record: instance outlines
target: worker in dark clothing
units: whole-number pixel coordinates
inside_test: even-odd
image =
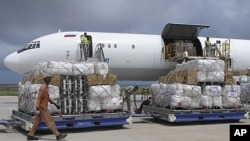
[[[149,98],[143,101],[140,106],[139,109],[136,110],[136,114],[138,114],[142,113],[143,106],[146,105],[150,105],[152,100],[152,99],[150,96]]]

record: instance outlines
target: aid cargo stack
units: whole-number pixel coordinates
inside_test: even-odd
[[[220,59],[210,58],[199,58],[184,62],[176,65],[176,69],[170,72],[165,76],[159,77],[159,79],[156,83],[151,85],[152,95],[153,102],[151,106],[144,106],[143,109],[145,113],[151,114],[155,118],[159,118],[171,122],[187,122],[200,121],[223,120],[231,120],[238,121],[241,119],[247,118],[247,113],[242,103],[241,94],[242,96],[241,86],[234,83],[233,78],[233,72],[226,69],[225,61]]]
[[[42,74],[48,74],[53,75],[52,81],[49,86],[49,94],[51,98],[62,107],[58,109],[53,105],[49,104],[48,108],[52,115],[57,125],[58,129],[63,129],[82,128],[106,126],[119,126],[121,127],[125,124],[129,124],[131,120],[130,116],[127,113],[123,112],[122,101],[120,94],[120,87],[117,83],[117,78],[115,74],[109,74],[108,63],[99,61],[93,62],[75,62],[45,61],[36,66],[31,73],[27,74],[19,85],[18,104],[18,110],[13,110],[12,119],[21,123],[21,128],[27,131],[29,131],[33,121],[36,110],[35,105],[36,99],[38,95],[40,86],[43,82]],[[38,126],[38,130],[49,130],[47,126],[43,123]]]

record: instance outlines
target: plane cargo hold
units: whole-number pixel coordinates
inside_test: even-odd
[[[29,126],[34,119],[34,102],[38,93],[37,90],[41,83],[41,74],[46,73],[54,75],[55,81],[51,83],[51,92],[53,97],[62,107],[59,111],[51,105],[50,109],[53,114],[55,114],[54,118],[59,129],[80,128],[106,126],[120,126],[131,123],[131,115],[123,111],[120,91],[120,87],[116,80],[153,80],[157,82],[151,85],[152,99],[152,105],[143,107],[143,111],[155,118],[159,118],[172,122],[200,121],[219,120],[239,120],[247,117],[248,113],[243,104],[244,99],[246,100],[249,95],[245,84],[245,95],[241,86],[237,85],[234,76],[240,76],[244,75],[248,78],[248,71],[250,64],[248,61],[248,52],[250,52],[250,40],[232,39],[214,38],[210,37],[211,44],[207,49],[205,46],[206,37],[198,37],[201,30],[210,27],[205,25],[175,24],[169,23],[164,28],[161,35],[87,32],[87,36],[90,42],[88,51],[82,49],[80,38],[85,32],[71,31],[73,32],[60,32],[43,36],[32,41],[23,48],[7,56],[4,60],[5,65],[11,70],[26,75],[19,86],[19,110],[13,110],[12,119],[20,123],[23,129],[29,130]],[[39,130],[48,130],[45,124],[41,124]]]

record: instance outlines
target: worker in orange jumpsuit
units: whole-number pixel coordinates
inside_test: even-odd
[[[40,138],[34,137],[34,135],[38,126],[42,119],[50,129],[54,135],[55,135],[57,140],[59,140],[64,138],[68,135],[64,133],[60,133],[57,129],[56,125],[48,109],[48,102],[55,105],[59,110],[60,106],[52,100],[49,96],[49,91],[48,86],[51,81],[52,76],[48,75],[44,75],[43,80],[44,80],[44,84],[42,84],[39,90],[39,94],[35,105],[37,110],[37,113],[35,117],[33,125],[27,136],[27,139],[30,140],[37,140]]]

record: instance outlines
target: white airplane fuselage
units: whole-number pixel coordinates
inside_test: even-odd
[[[167,60],[165,58],[164,49],[166,42],[161,35],[133,34],[115,33],[86,32],[91,38],[91,56],[95,58],[95,51],[99,44],[102,44],[104,54],[109,66],[110,72],[116,74],[119,80],[157,80],[159,76],[165,75],[171,70],[175,69],[176,62]],[[7,56],[4,61],[5,64],[9,69],[22,74],[32,71],[33,67],[42,61],[46,61],[50,60],[57,61],[79,61],[80,57],[79,51],[80,37],[85,32],[60,32],[44,36],[36,39],[32,41],[30,46],[22,49]],[[248,54],[250,51],[250,40],[230,39],[230,56],[232,60],[232,70],[247,70],[250,65],[248,61],[250,57]],[[205,37],[197,37],[195,44],[198,49],[198,54],[202,56],[202,52],[204,45]],[[210,38],[211,42],[215,42],[218,40],[223,41],[227,39],[219,38]]]

